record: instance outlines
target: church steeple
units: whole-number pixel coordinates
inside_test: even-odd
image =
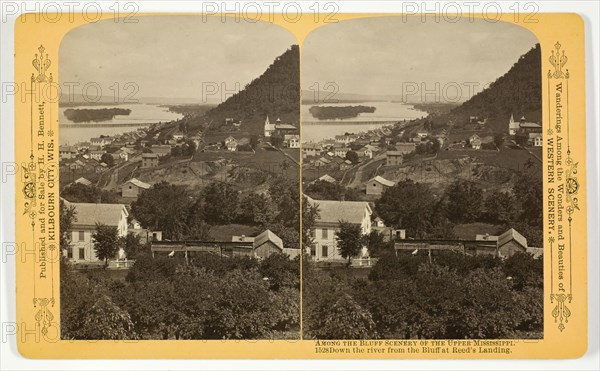
[[[275,130],[275,125],[270,123],[268,115],[267,115],[264,126],[264,136],[266,137],[270,137]]]

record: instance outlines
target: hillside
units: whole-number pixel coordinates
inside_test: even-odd
[[[459,121],[463,121],[470,116],[476,116],[488,118],[488,125],[490,129],[498,129],[503,130],[512,112],[517,120],[524,114],[528,121],[541,122],[542,103],[541,99],[542,87],[541,77],[542,73],[541,66],[541,53],[540,44],[536,46],[520,57],[507,73],[500,77],[487,88],[474,96],[460,106],[450,112]]]
[[[242,120],[242,129],[251,133],[257,134],[262,133],[265,118],[268,114],[272,119],[279,117],[282,121],[297,124],[299,120],[300,105],[299,96],[300,88],[299,71],[299,49],[297,45],[292,45],[269,66],[263,74],[248,84],[238,93],[230,97],[224,102],[206,113],[207,115],[217,126],[224,122],[225,118],[233,118],[237,120]]]

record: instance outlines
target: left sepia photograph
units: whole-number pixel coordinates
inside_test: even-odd
[[[59,109],[60,220],[62,260],[60,266],[60,326],[62,340],[300,339],[300,246],[307,237],[300,231],[300,90],[299,51],[296,39],[288,30],[267,22],[235,22],[235,18],[196,16],[146,16],[131,23],[106,20],[72,29],[63,39],[60,48],[59,83],[70,88],[60,96]]]

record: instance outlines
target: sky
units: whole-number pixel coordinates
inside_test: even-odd
[[[517,60],[537,43],[536,37],[529,31],[516,25],[501,22],[493,23],[480,19],[470,22],[466,18],[454,23],[442,20],[436,22],[430,17],[423,23],[420,17],[380,17],[346,21],[321,27],[309,34],[302,47],[302,85],[304,89],[311,86],[321,87],[328,82],[336,82],[340,93],[352,93],[372,95],[402,95],[402,91],[409,92],[417,85],[420,91],[429,90],[436,91],[435,83],[440,82],[439,91],[450,99],[461,97],[463,101],[469,98],[470,84],[475,82],[481,86],[491,83],[508,71]]]
[[[122,95],[133,92],[133,88],[124,89],[126,82],[134,82],[140,88],[135,97],[202,98],[203,83],[215,83],[228,89],[234,89],[236,82],[240,84],[240,88],[262,74],[273,61],[298,41],[286,30],[273,24],[262,22],[251,23],[244,20],[235,23],[235,18],[228,18],[224,24],[219,17],[207,17],[205,21],[199,16],[151,16],[138,18],[138,23],[116,23],[111,19],[82,26],[71,31],[63,38],[60,49],[59,80],[62,84],[66,82],[75,84],[76,93],[85,83],[98,83],[104,96],[112,97],[117,83]]]

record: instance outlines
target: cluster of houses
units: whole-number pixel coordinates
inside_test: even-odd
[[[508,129],[508,134],[511,136],[519,135],[523,135],[527,136],[527,141],[530,146],[538,147],[542,147],[543,143],[543,138],[542,127],[539,123],[529,122],[526,119],[523,115],[519,121],[515,121],[512,113],[509,120]]]
[[[93,235],[100,224],[116,228],[118,237],[123,237],[131,233],[139,236],[141,244],[149,243],[152,255],[164,253],[171,256],[178,253],[182,253],[187,257],[189,253],[214,253],[225,257],[246,256],[263,259],[275,253],[283,253],[288,255],[292,258],[299,255],[300,249],[296,248],[285,248],[282,239],[270,230],[266,230],[254,237],[238,236],[232,236],[231,241],[163,241],[161,231],[155,231],[143,228],[137,220],[131,218],[126,204],[73,203],[63,199],[67,207],[73,207],[77,216],[66,233],[70,242],[68,249],[62,253],[72,263],[85,266],[98,265],[104,263],[97,258],[94,248]],[[127,258],[124,248],[120,248],[113,258],[109,260],[109,268],[129,268],[133,262]]]
[[[239,257],[250,257],[258,259],[264,259],[274,254],[284,254],[294,258],[299,255],[301,250],[298,248],[286,248],[281,238],[268,229],[254,237],[243,236],[232,236],[231,241],[153,241],[150,248],[153,257],[160,255],[164,255],[173,256],[181,254],[186,260],[191,257],[201,254],[210,254],[224,258]]]
[[[287,123],[282,123],[281,119],[279,118],[276,119],[275,123],[271,123],[267,114],[264,124],[263,134],[265,138],[270,138],[276,135],[281,136],[283,146],[287,148],[300,148],[300,140],[299,131],[297,127],[291,124]]]
[[[352,151],[356,153],[358,158],[359,163],[373,159],[376,155],[386,154],[386,166],[401,165],[403,161],[403,155],[416,151],[416,143],[412,142],[399,142],[393,143],[390,129],[386,127],[365,133],[357,134],[349,134],[337,135],[334,139],[321,141],[317,143],[311,142],[302,144],[302,154],[305,165],[317,167],[326,167],[331,169],[344,171],[355,165],[347,156],[348,152]],[[394,150],[389,148],[394,146]]]
[[[372,209],[369,202],[361,201],[345,201],[317,200],[307,197],[308,202],[319,209],[319,216],[310,231],[312,242],[311,246],[306,249],[305,254],[309,255],[312,260],[318,262],[341,262],[346,260],[340,254],[336,237],[341,220],[359,226],[363,235],[367,235],[374,230],[382,234],[385,241],[395,240],[395,249],[397,254],[403,250],[415,255],[421,251],[428,254],[433,250],[441,250],[454,251],[470,255],[490,255],[502,258],[507,258],[518,252],[524,252],[532,254],[536,259],[543,255],[542,248],[528,246],[527,239],[517,231],[511,228],[499,236],[494,236],[479,234],[472,240],[439,240],[431,239],[425,240],[407,239],[405,230],[389,227],[378,217],[372,220]],[[366,244],[355,258],[356,265],[370,265],[371,261]]]

